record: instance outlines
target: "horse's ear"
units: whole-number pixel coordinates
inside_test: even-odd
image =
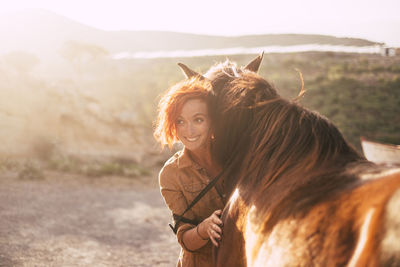
[[[261,62],[263,58],[264,52],[263,52],[244,67],[246,68],[244,69],[255,72],[257,73],[259,69]]]
[[[203,77],[202,76],[202,75],[191,69],[184,64],[182,63],[178,63],[179,67],[181,68],[183,72],[186,77],[187,78],[191,78],[197,76]]]

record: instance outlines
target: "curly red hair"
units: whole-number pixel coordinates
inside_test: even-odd
[[[184,103],[191,99],[202,99],[207,103],[208,109],[210,109],[209,96],[212,91],[210,82],[204,79],[196,78],[185,80],[169,88],[162,97],[158,105],[158,114],[154,134],[154,136],[161,144],[163,148],[166,144],[170,149],[174,143],[178,142],[175,123],[179,116]]]

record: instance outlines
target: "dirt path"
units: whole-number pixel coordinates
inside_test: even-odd
[[[114,177],[92,178],[54,173],[46,173],[46,179],[37,181],[21,181],[14,173],[0,174],[0,266],[155,266],[174,266],[179,252],[179,248],[171,231],[167,225],[170,219],[170,215],[163,202],[156,185],[156,177],[146,177],[147,182],[139,181],[134,179]]]

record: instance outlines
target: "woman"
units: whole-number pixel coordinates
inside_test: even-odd
[[[198,79],[190,79],[177,84],[169,89],[160,101],[155,136],[162,145],[167,145],[171,148],[174,143],[181,142],[185,147],[166,162],[159,175],[160,190],[165,202],[173,215],[181,215],[186,208],[198,194],[221,170],[213,160],[210,150],[213,137],[211,124],[209,99],[211,90],[211,86],[207,81]],[[217,246],[222,237],[222,222],[219,217],[225,202],[223,194],[222,181],[220,181],[184,215],[186,222],[177,222],[177,239],[181,247],[181,251],[177,266],[187,267],[196,266],[212,266],[212,244]]]

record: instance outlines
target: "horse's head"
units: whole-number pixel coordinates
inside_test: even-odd
[[[254,177],[254,182],[264,178],[265,184],[270,184],[283,174],[293,173],[301,171],[315,171],[319,168],[324,168],[328,165],[346,163],[348,158],[359,158],[358,153],[350,147],[336,127],[325,118],[314,112],[308,110],[291,100],[287,100],[279,96],[275,88],[267,81],[257,74],[263,55],[260,55],[244,67],[237,67],[235,63],[228,61],[211,67],[203,76],[181,64],[180,65],[186,75],[190,77],[199,75],[211,82],[213,90],[212,113],[215,140],[212,149],[212,153],[223,167],[229,169],[227,173],[229,178]]]

